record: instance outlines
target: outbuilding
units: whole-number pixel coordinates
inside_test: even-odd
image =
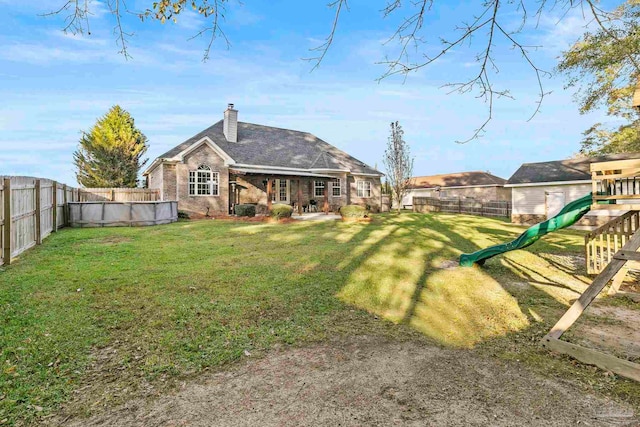
[[[409,191],[403,199],[403,207],[408,207],[413,205],[413,197],[426,197],[448,199],[472,199],[484,202],[491,201],[511,201],[511,190],[504,187],[506,180],[488,172],[478,171],[472,171],[468,172],[463,172],[425,176],[418,176],[410,178]]]
[[[592,191],[592,182],[590,168],[591,163],[640,158],[640,152],[631,154],[617,154],[594,157],[579,157],[562,160],[522,164],[518,170],[506,181],[505,188],[511,189],[512,205],[512,222],[518,224],[534,224],[555,216],[566,204],[583,196]],[[621,215],[624,211],[601,210],[603,211],[591,211],[577,224],[584,226],[594,226],[601,225],[609,221],[612,216]]]

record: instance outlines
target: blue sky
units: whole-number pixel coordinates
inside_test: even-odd
[[[577,152],[582,131],[595,122],[608,120],[600,113],[582,117],[572,99],[573,92],[564,90],[564,76],[555,76],[543,81],[548,94],[539,114],[527,122],[536,105],[536,77],[501,39],[497,43],[496,57],[501,71],[494,79],[501,87],[510,89],[516,100],[499,100],[484,138],[459,145],[454,141],[468,138],[484,119],[487,107],[472,94],[449,94],[442,84],[463,80],[475,71],[472,57],[479,45],[457,49],[429,68],[408,76],[407,80],[393,77],[375,81],[386,69],[376,63],[395,50],[394,44],[382,45],[406,10],[384,21],[380,13],[385,1],[351,0],[349,11],[343,15],[333,47],[320,67],[312,72],[312,64],[301,59],[312,55],[308,50],[320,44],[330,28],[332,14],[325,1],[253,0],[230,4],[223,26],[232,44],[231,49],[216,41],[209,62],[201,62],[206,39],[187,40],[207,23],[192,11],[180,17],[177,24],[143,23],[129,16],[124,25],[135,34],[130,40],[130,61],[123,58],[113,36],[113,21],[104,2],[92,1],[91,36],[63,34],[63,17],[39,16],[60,6],[65,0],[43,0],[36,2],[0,1],[4,12],[0,18],[0,174],[35,175],[75,185],[72,153],[76,149],[81,130],[86,130],[115,103],[130,111],[149,140],[151,159],[221,119],[226,103],[233,102],[239,110],[239,120],[311,132],[364,161],[380,167],[391,121],[400,121],[415,158],[414,174],[421,175],[483,169],[507,178],[523,163],[565,158]],[[542,69],[553,70],[558,54],[583,32],[585,23],[579,12],[571,11],[558,25],[560,10],[542,20],[537,29],[527,29],[522,37],[531,44],[544,45],[532,54]],[[437,35],[450,33],[475,2],[441,2],[425,23],[432,53],[438,50]],[[130,9],[144,9],[151,1],[128,1]]]

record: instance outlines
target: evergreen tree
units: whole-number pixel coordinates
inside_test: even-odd
[[[141,159],[147,150],[147,138],[135,125],[133,117],[126,111],[116,104],[104,116],[99,119],[89,132],[84,132],[80,140],[78,149],[74,154],[74,163],[77,168],[76,176],[79,184],[85,187],[136,187],[138,174],[141,168],[147,163],[148,159]]]

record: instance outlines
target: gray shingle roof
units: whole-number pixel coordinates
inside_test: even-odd
[[[508,179],[507,184],[523,184],[549,182],[561,182],[570,181],[591,180],[590,163],[640,158],[640,153],[625,153],[623,154],[615,154],[603,156],[574,158],[563,160],[534,163],[528,163],[522,164],[518,170]]]
[[[238,122],[238,142],[228,142],[223,133],[223,122],[222,120],[158,157],[160,158],[172,158],[206,136],[207,136],[238,164],[256,165],[308,169],[348,169],[353,173],[380,174],[380,172],[324,141],[309,133],[242,122]]]

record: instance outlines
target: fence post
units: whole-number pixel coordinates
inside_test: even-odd
[[[52,217],[53,223],[52,232],[57,232],[58,228],[57,223],[57,190],[57,182],[53,180],[52,187],[52,205],[53,203]]]
[[[41,234],[41,183],[40,179],[35,179],[35,218],[36,240],[36,244],[40,245],[42,243]]]
[[[458,202],[458,213],[460,214],[462,213],[461,209],[462,203],[462,201],[459,197]]]
[[[115,189],[111,189],[110,201],[114,201],[115,199]]]
[[[69,224],[68,203],[67,196],[67,186],[65,183],[63,186],[63,218],[63,223],[65,227],[70,225]]]
[[[4,264],[7,265],[11,264],[11,256],[12,252],[11,245],[11,227],[12,223],[11,206],[11,182],[10,178],[4,178],[3,186],[4,200],[3,204],[4,214],[4,222],[3,245],[3,256]]]

